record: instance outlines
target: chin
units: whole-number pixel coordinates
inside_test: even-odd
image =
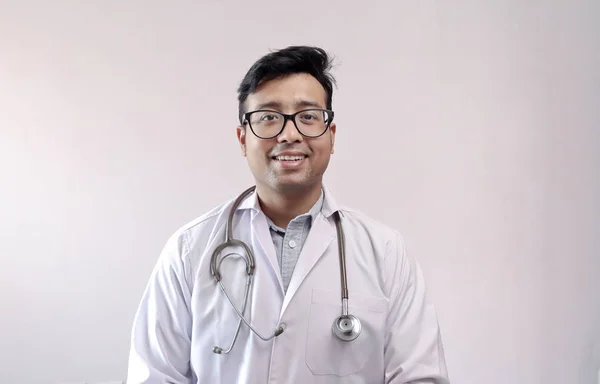
[[[278,180],[271,185],[276,190],[282,192],[298,192],[308,190],[313,187],[316,183],[313,181],[304,180],[300,181],[286,180]]]

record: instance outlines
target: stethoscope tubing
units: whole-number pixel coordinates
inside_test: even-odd
[[[233,203],[229,213],[226,227],[225,242],[216,247],[212,254],[210,266],[211,272],[231,306],[239,317],[237,328],[230,346],[225,350],[217,346],[213,347],[213,352],[219,354],[226,354],[231,351],[238,337],[242,321],[257,336],[264,341],[268,341],[284,332],[285,324],[280,324],[270,336],[266,337],[259,333],[244,316],[246,311],[249,294],[253,281],[255,266],[255,257],[249,246],[241,240],[234,239],[232,234],[233,220],[236,209],[245,198],[255,191],[256,186],[252,186],[239,195]],[[346,264],[344,234],[341,223],[340,214],[338,210],[333,214],[336,227],[340,270],[342,315],[335,319],[331,330],[341,341],[352,341],[360,335],[362,327],[359,319],[349,314],[348,301],[348,290]],[[221,251],[230,246],[238,246],[243,247],[246,257],[241,256],[245,260],[247,276],[244,295],[244,302],[241,312],[236,306],[223,284],[220,269],[222,261],[233,253],[228,254],[219,258]]]

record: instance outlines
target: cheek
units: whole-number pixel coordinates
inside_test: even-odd
[[[265,163],[267,160],[267,155],[269,152],[271,147],[265,143],[257,142],[253,140],[246,143],[246,155],[249,161],[255,164]]]
[[[330,138],[324,138],[324,140],[318,142],[313,145],[313,150],[316,155],[320,158],[327,157],[331,154],[332,147],[331,143]]]

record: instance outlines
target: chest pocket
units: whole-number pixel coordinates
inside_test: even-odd
[[[362,327],[361,334],[354,340],[349,342],[338,339],[332,332],[332,326],[335,318],[341,315],[341,298],[338,292],[314,289],[312,295],[309,318],[305,360],[308,367],[314,375],[327,375],[346,376],[360,372],[375,354],[383,355],[385,317],[387,305],[387,299],[378,297],[362,296],[353,293],[349,294],[349,314],[356,316],[360,320]]]

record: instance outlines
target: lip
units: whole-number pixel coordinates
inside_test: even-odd
[[[296,151],[283,151],[271,157],[271,159],[276,166],[281,168],[290,170],[302,167],[307,159],[308,155],[302,152]],[[302,160],[278,160],[275,158],[279,156],[293,156],[302,157]]]
[[[284,169],[296,169],[302,167],[306,160],[308,159],[305,157],[300,160],[278,160],[274,158],[272,160],[273,163],[277,165],[275,166]]]
[[[282,156],[297,156],[308,157],[308,155],[302,152],[292,151],[285,151],[276,154],[270,157],[274,159],[275,157]]]

